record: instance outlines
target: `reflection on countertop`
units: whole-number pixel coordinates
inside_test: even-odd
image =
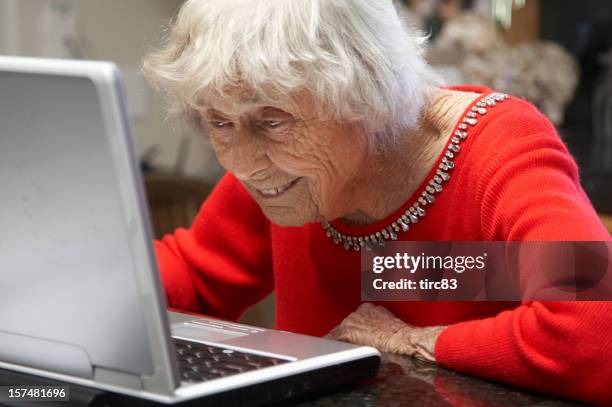
[[[475,378],[437,367],[428,363],[420,362],[408,357],[385,354],[377,377],[365,383],[334,392],[328,395],[294,404],[296,407],[323,406],[397,406],[415,405],[431,407],[444,406],[477,406],[481,407],[494,406],[498,407],[511,406],[569,407],[579,405],[508,386]]]

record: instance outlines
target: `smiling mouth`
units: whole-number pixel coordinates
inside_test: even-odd
[[[267,198],[271,198],[278,197],[282,195],[293,187],[302,177],[298,177],[287,183],[278,187],[261,189],[255,188],[259,195]]]

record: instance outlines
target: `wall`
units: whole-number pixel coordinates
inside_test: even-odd
[[[161,25],[170,20],[183,0],[0,0],[0,53],[25,56],[64,57],[105,60],[110,60],[118,64],[124,73],[135,140],[141,154],[156,152],[152,160],[154,166],[165,172],[175,172],[208,179],[216,179],[221,172],[209,147],[200,137],[189,137],[190,133],[187,129],[164,122],[165,115],[161,98],[152,91],[138,70],[139,63],[147,48],[157,42],[161,34]],[[185,158],[176,164],[181,142],[186,152]]]

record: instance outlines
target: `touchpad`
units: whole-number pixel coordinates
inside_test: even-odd
[[[173,336],[177,336],[189,340],[199,340],[215,342],[236,338],[248,335],[248,333],[234,330],[229,330],[191,322],[185,322],[183,323],[177,323],[172,325],[171,330]]]

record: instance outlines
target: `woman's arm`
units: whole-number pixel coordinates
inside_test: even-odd
[[[269,223],[257,205],[234,177],[230,174],[226,174],[206,201],[189,229],[179,229],[174,233],[154,243],[160,271],[170,307],[182,310],[203,313],[228,319],[237,319],[246,308],[263,298],[272,291],[273,285],[270,244]]]
[[[435,347],[435,356],[438,363],[457,370],[598,404],[612,403],[612,302],[552,302],[530,301],[513,310],[500,313],[496,317],[454,324],[441,332]],[[514,141],[505,145],[482,173],[478,196],[482,231],[486,240],[506,240],[517,241],[532,240],[549,241],[610,240],[610,236],[601,223],[580,185],[577,166],[552,128],[549,133],[540,133],[522,136],[509,133],[500,135]]]

